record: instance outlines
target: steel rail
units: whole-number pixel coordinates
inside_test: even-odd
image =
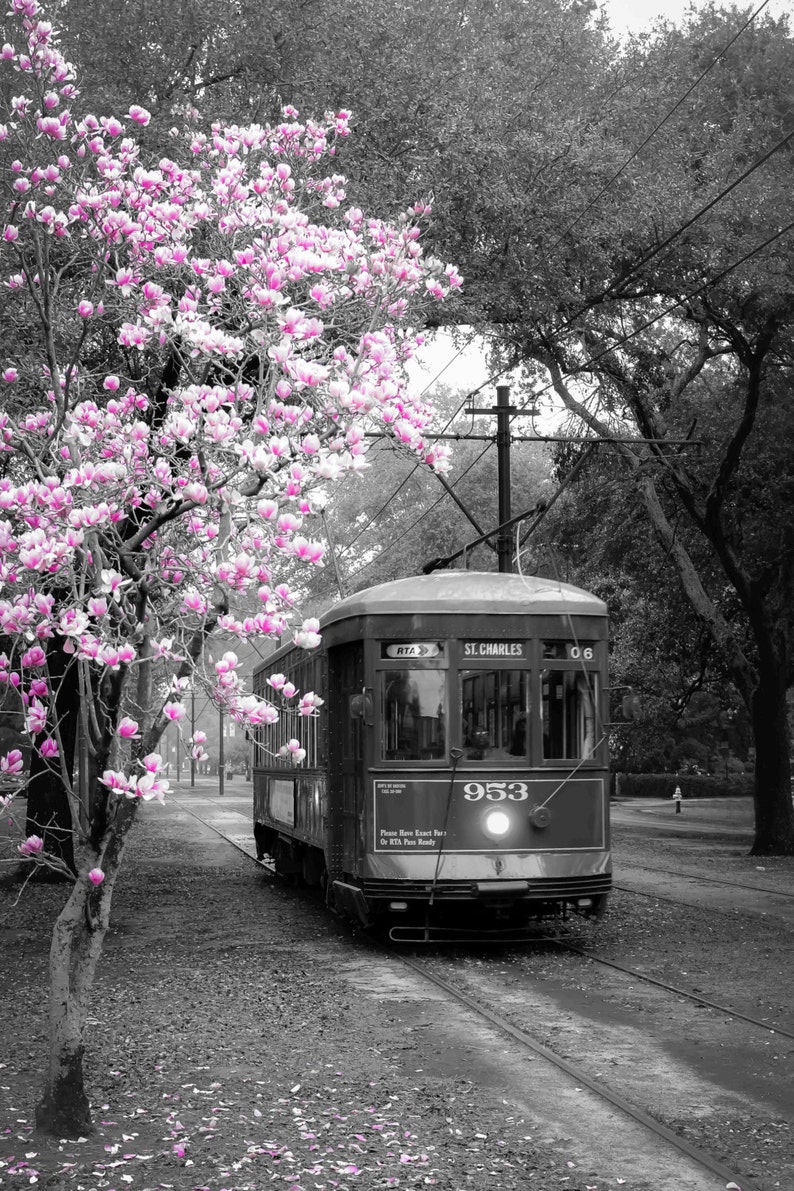
[[[447,939],[432,938],[429,942],[484,943],[488,942],[501,943],[519,943],[536,941],[553,944],[557,947],[606,967],[610,967],[646,984],[651,984],[667,992],[674,993],[676,997],[682,997],[715,1010],[726,1017],[732,1017],[774,1034],[794,1040],[794,1031],[761,1021],[727,1005],[721,1005],[713,1000],[696,993],[638,971],[614,960],[607,960],[601,956],[551,935],[531,935],[506,931],[500,935],[484,937],[464,934],[452,935]],[[259,860],[234,839],[191,810],[179,799],[172,800],[185,808],[189,814],[216,833],[267,872],[277,875],[275,867],[264,861]],[[630,893],[638,893],[640,897],[656,897],[656,893],[645,893],[641,890],[625,890],[625,886],[613,886]],[[756,892],[756,885],[738,886]],[[689,902],[674,902],[673,905],[689,905]],[[670,898],[657,898],[663,902],[670,902]],[[244,817],[242,810],[232,812]],[[407,939],[403,942],[416,942],[419,940]],[[788,897],[783,892],[780,897]]]
[[[626,892],[632,895],[649,898],[675,906],[680,906],[693,909],[700,909],[707,908],[711,911],[724,915],[739,913],[757,917],[767,917],[766,912],[746,908],[738,909],[734,907],[725,908],[720,906],[710,906],[706,907],[687,901],[644,890],[632,888],[625,885],[613,884],[612,891]]]
[[[711,1155],[695,1146],[618,1093],[588,1075],[575,1065],[564,1059],[501,1016],[484,1006],[474,997],[424,968],[421,963],[398,953],[393,953],[401,962],[438,987],[503,1033],[572,1078],[578,1086],[584,1086],[659,1138],[665,1141],[708,1172],[740,1187],[742,1191],[760,1191],[759,1187],[733,1171]]]
[[[733,1009],[712,1001],[706,997],[671,984],[633,969],[616,961],[612,961],[553,936],[543,936],[544,941],[552,943],[559,947],[597,963],[614,969],[630,976],[637,981],[648,983],[717,1011],[726,1016],[740,1020],[779,1036],[794,1039],[794,1032],[774,1026]]]
[[[641,871],[664,875],[669,875],[699,882],[705,882],[735,888],[743,889],[753,892],[769,894],[791,900],[794,899],[794,893],[767,887],[702,875],[652,867],[645,864],[638,864],[626,863],[625,867],[641,869]]]

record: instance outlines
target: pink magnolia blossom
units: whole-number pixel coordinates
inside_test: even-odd
[[[365,469],[372,424],[441,471],[447,451],[429,437],[433,408],[411,389],[406,366],[422,339],[409,326],[461,283],[455,269],[425,254],[421,232],[430,209],[421,201],[392,222],[370,216],[345,197],[346,184],[335,168],[334,141],[350,132],[348,110],[309,120],[290,107],[275,123],[199,130],[188,114],[176,117],[169,156],[151,156],[140,133],[152,116],[135,102],[121,115],[83,111],[57,36],[33,0],[11,0],[8,49],[0,52],[0,73],[12,97],[0,137],[8,151],[9,184],[0,215],[0,281],[14,302],[0,375],[18,395],[13,410],[0,407],[0,449],[8,464],[0,472],[0,635],[14,647],[0,663],[2,692],[20,708],[41,756],[55,761],[60,749],[50,734],[59,673],[49,677],[46,660],[58,652],[79,671],[97,740],[116,732],[116,755],[127,757],[140,727],[120,709],[133,707],[151,667],[153,699],[166,697],[159,719],[156,702],[141,709],[146,723],[182,722],[195,674],[223,712],[243,726],[277,723],[284,700],[302,717],[320,714],[322,700],[277,674],[269,679],[275,703],[251,695],[234,648],[207,664],[203,636],[222,633],[249,650],[267,648],[287,632],[306,650],[320,643],[319,623],[299,616],[300,569],[323,564],[323,513],[328,483]],[[159,753],[102,773],[106,797],[162,801],[168,790]],[[22,753],[15,749],[0,759],[0,773],[21,773]],[[102,369],[97,345],[112,334],[117,350]],[[300,741],[290,738],[283,751],[297,765],[306,758]],[[189,746],[195,759],[205,759],[205,738],[195,732]],[[267,384],[252,380],[266,366]]]
[[[19,844],[17,850],[24,856],[32,856],[40,854],[44,847],[44,843],[41,837],[35,834],[29,836],[23,843]]]
[[[20,664],[24,667],[42,667],[46,662],[46,655],[43,649],[38,645],[32,647],[25,652],[20,660]]]
[[[99,868],[93,868],[87,873],[88,879],[93,886],[98,886],[104,882],[105,878],[105,873]]]
[[[131,783],[127,793],[128,798],[139,798],[145,801],[155,800],[162,803],[170,789],[170,785],[166,780],[157,778],[153,773],[147,772]]]
[[[150,113],[144,108],[138,105],[132,105],[129,110],[128,115],[130,119],[143,126],[147,126],[151,119]]]
[[[26,727],[31,736],[36,736],[45,730],[47,725],[47,709],[38,699],[34,699],[29,706],[26,718]]]
[[[307,692],[301,698],[298,707],[298,713],[302,716],[307,716],[316,715],[320,707],[324,705],[324,700],[313,692]]]
[[[13,749],[0,758],[0,773],[15,775],[21,773],[24,767],[24,759],[20,749]]]
[[[279,750],[279,755],[289,758],[295,765],[299,764],[306,758],[306,751],[297,739],[292,738],[284,745]]]
[[[106,770],[99,780],[103,784],[108,787],[109,790],[121,793],[126,793],[130,788],[130,780],[127,775],[116,771]]]

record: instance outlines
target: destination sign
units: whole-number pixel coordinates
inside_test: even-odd
[[[520,641],[463,641],[463,657],[469,659],[473,658],[494,659],[502,658],[515,659],[524,659],[528,656],[526,642]]]
[[[440,654],[440,646],[438,642],[401,642],[386,645],[384,652],[386,657],[397,659],[432,658]]]

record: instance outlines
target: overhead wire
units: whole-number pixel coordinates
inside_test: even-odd
[[[568,224],[551,247],[544,251],[541,263],[548,261],[552,254],[584,216],[591,210],[689,97],[704,79],[767,6],[770,0],[764,0],[716,55],[623,163]],[[424,387],[422,394],[438,381],[443,374],[476,338],[477,331],[473,331],[466,341]],[[666,242],[653,252],[653,256],[665,246]],[[651,256],[642,260],[637,267],[647,262]],[[738,185],[743,180],[744,174],[734,185]]]
[[[667,316],[680,306],[696,297],[704,290],[717,283],[734,270],[794,229],[794,219],[771,236],[718,273],[701,284],[698,288],[676,301],[652,318],[645,321],[625,336],[577,366],[576,372],[584,371],[599,360]],[[378,554],[377,558],[381,558],[383,554],[392,549],[433,511],[444,498],[444,492],[432,505],[416,518],[406,530],[393,540]],[[459,478],[463,478],[482,457],[492,444],[488,444]],[[354,577],[373,564],[374,559],[369,561],[355,571],[350,577]],[[554,381],[532,395],[533,399],[554,386]],[[574,375],[572,371],[565,375]]]
[[[634,265],[629,273],[624,275],[619,284],[624,285],[632,275],[667,247],[768,160],[787,145],[794,137],[794,130],[768,150],[741,175],[701,208],[663,242]],[[789,230],[790,225],[774,235],[766,242],[683,298],[679,299],[664,311],[642,324],[631,332],[566,374],[571,375],[582,371],[631,339],[642,330],[646,329],[687,301],[698,295],[706,286],[714,284],[745,261]],[[466,394],[457,411],[445,425],[449,426],[465,402],[513,368],[512,362],[489,377],[476,389]],[[553,329],[548,338],[552,341],[571,328],[585,311],[580,311],[558,327]],[[491,448],[490,442],[455,481],[454,487]],[[550,382],[541,388],[533,390],[530,399],[533,403],[542,395],[554,388],[554,382]],[[362,534],[384,510],[402,488],[402,484],[361,531]],[[511,415],[510,422],[522,414],[523,407]],[[343,549],[350,549],[361,535],[361,533]],[[603,294],[608,294],[617,288],[614,282]],[[417,462],[404,483],[420,465]],[[437,502],[426,511],[431,512]]]
[[[598,193],[586,205],[561,234],[548,251],[546,258],[554,251],[587,212],[590,211],[675,113],[703,80],[768,4],[770,0],[764,0],[761,4],[693,82],[685,92],[619,168],[609,179]]]
[[[730,273],[794,228],[794,220],[746,254],[687,294],[635,328],[630,332],[578,365],[576,369],[565,373],[570,376],[582,372],[656,323],[670,314],[680,306],[696,297],[705,289],[717,283]],[[410,526],[396,538],[391,540],[386,549],[391,550],[444,500],[445,492],[413,522]],[[455,481],[456,486],[483,457],[492,446],[488,443]],[[465,397],[465,401],[499,377],[508,369],[502,369]],[[553,380],[531,394],[533,402],[555,386]],[[365,531],[394,498],[395,493],[361,531]],[[398,493],[419,465],[417,464],[409,475],[398,488]],[[369,562],[354,572],[352,578],[373,563]],[[348,550],[357,541],[358,537],[343,550]],[[511,416],[511,423],[521,411]],[[377,556],[381,557],[384,551]]]

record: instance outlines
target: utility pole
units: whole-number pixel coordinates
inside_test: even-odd
[[[496,414],[497,426],[496,440],[497,450],[498,484],[498,520],[497,547],[498,569],[499,573],[512,573],[512,537],[508,523],[511,519],[511,477],[510,454],[511,439],[510,428],[511,417],[521,411],[509,405],[510,388],[504,385],[496,386],[496,406],[485,409],[473,408],[465,411],[471,415]]]
[[[497,540],[498,572],[503,573],[512,573],[512,538],[510,530],[504,527],[511,517],[511,474],[510,451],[510,417],[512,412],[509,402],[510,388],[502,385],[496,387],[497,403],[496,409],[497,429],[498,499],[498,518],[500,529]]]
[[[509,404],[510,387],[496,386],[497,405],[485,408],[468,408],[462,411],[469,415],[496,415],[497,434],[457,433],[427,434],[430,439],[495,441],[497,446],[498,482],[498,523],[495,529],[484,533],[480,531],[474,518],[454,493],[452,485],[439,476],[442,484],[478,531],[479,536],[448,556],[430,559],[423,567],[423,573],[428,574],[466,555],[477,545],[495,539],[499,573],[513,573],[512,528],[529,517],[533,520],[520,539],[521,546],[537,527],[564,490],[576,477],[599,444],[624,444],[634,447],[642,445],[660,445],[690,449],[702,446],[702,441],[691,438],[638,438],[620,435],[597,437],[589,435],[510,435],[510,423],[514,416],[536,417],[539,411],[534,406],[514,407]],[[540,501],[532,508],[513,516],[511,510],[511,475],[510,454],[512,442],[556,443],[580,443],[585,448],[574,466],[568,473],[551,499]]]

